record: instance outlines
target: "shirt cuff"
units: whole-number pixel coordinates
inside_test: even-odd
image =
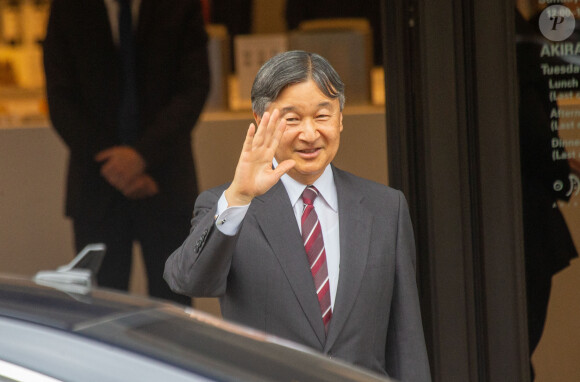
[[[238,206],[229,207],[224,192],[219,199],[215,219],[216,225],[219,231],[228,236],[232,236],[237,234],[241,226],[241,224],[247,212],[250,205]]]

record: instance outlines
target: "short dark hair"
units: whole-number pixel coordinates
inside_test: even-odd
[[[341,112],[345,104],[344,84],[335,70],[328,61],[318,54],[295,50],[281,53],[268,60],[259,70],[254,80],[251,92],[252,110],[261,117],[271,102],[275,101],[282,90],[290,85],[301,83],[312,79],[323,94],[332,99],[338,98]]]

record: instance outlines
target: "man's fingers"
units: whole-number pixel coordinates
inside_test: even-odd
[[[103,164],[100,171],[102,176],[106,178],[106,179],[110,181],[115,175],[114,166],[109,162],[105,162],[107,163]]]
[[[260,121],[256,134],[256,138],[254,141],[253,147],[259,147],[264,146],[269,147],[271,143],[273,135],[276,130],[277,125],[278,127],[280,113],[278,109],[275,109],[272,113],[266,112],[263,115]]]
[[[269,133],[273,132],[273,131],[277,125],[279,118],[280,113],[278,109],[275,109],[271,114],[269,120],[268,119],[267,132]]]
[[[243,152],[246,151],[251,151],[256,130],[256,127],[254,123],[251,123],[247,131],[243,146]]]
[[[135,178],[143,173],[146,165],[144,160],[137,151],[129,147],[120,146],[110,148],[98,153],[95,159],[102,162],[101,175],[110,183],[118,187],[121,182],[127,183],[133,181]]]
[[[119,188],[133,180],[133,178],[129,178],[123,173],[119,167],[109,161],[102,166],[101,171],[101,175],[110,183],[117,188]]]
[[[146,175],[141,177],[130,183],[124,185],[119,189],[127,198],[134,199],[140,199],[153,196],[159,192],[157,184],[150,176]]]
[[[275,109],[270,116],[266,130],[265,134],[265,138],[264,145],[268,147],[270,147],[270,146],[275,135],[280,121],[280,113],[278,109]]]
[[[295,166],[295,161],[290,159],[279,163],[274,172],[278,178],[279,178],[286,173]]]
[[[286,120],[284,119],[280,119],[272,136],[272,138],[270,142],[270,148],[271,146],[274,150],[278,147],[280,140],[286,129]]]
[[[106,178],[108,177],[104,178],[114,187],[121,191],[123,193],[125,193],[129,188],[131,184],[131,183],[126,181],[124,178],[120,177],[112,177]]]
[[[269,112],[265,112],[262,117],[260,121],[256,131],[254,135],[254,138],[252,142],[252,147],[254,148],[258,147],[262,145],[265,139],[265,135],[267,134],[267,127],[270,120],[271,116]]]
[[[147,179],[147,188],[146,186],[148,196],[152,196],[158,193],[159,193],[159,188],[156,181],[152,178],[148,176]]]
[[[111,157],[112,153],[112,149],[111,148],[102,151],[96,154],[95,159],[95,161],[100,162],[107,160]]]

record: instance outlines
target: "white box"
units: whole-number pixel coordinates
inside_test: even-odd
[[[251,89],[255,76],[262,65],[269,59],[274,56],[287,50],[288,46],[288,37],[284,34],[264,34],[262,35],[239,35],[234,37],[235,62],[237,81],[237,97],[238,101],[237,105],[250,105]],[[234,109],[238,109],[233,105],[230,106]]]

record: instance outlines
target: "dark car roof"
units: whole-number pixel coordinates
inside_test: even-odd
[[[38,285],[30,280],[0,277],[0,318],[4,317],[67,332],[124,349],[218,380],[239,380],[231,375],[244,376],[244,380],[287,381],[386,381],[381,377],[352,367],[341,362],[336,362],[297,345],[214,317],[191,309],[147,298],[126,295],[96,288],[85,294],[71,293],[53,287]]]
[[[39,285],[26,279],[7,277],[0,277],[0,315],[14,318],[61,329],[72,330],[76,327],[89,321],[100,320],[121,315],[131,314],[140,311],[158,307],[162,304],[153,300],[119,294],[97,289],[86,295],[73,294],[51,287]]]

